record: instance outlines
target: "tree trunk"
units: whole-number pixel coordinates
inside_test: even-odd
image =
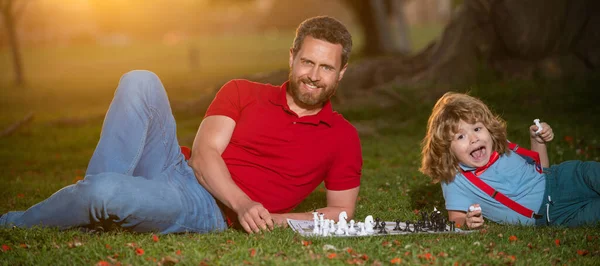
[[[20,87],[24,85],[24,79],[22,61],[21,57],[19,44],[16,29],[16,23],[14,15],[13,17],[12,9],[9,3],[6,8],[2,9],[4,20],[4,24],[7,31],[7,35],[10,47],[12,53],[13,63],[13,68],[15,76],[15,85]]]

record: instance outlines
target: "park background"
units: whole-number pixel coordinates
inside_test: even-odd
[[[481,98],[508,121],[510,139],[527,146],[527,128],[535,117],[551,124],[557,136],[549,147],[551,164],[573,159],[600,161],[598,87],[600,83],[594,53],[555,48],[538,57],[518,57],[519,53],[505,53],[512,58],[508,67],[495,57],[473,56],[468,36],[476,35],[477,31],[457,33],[450,25],[459,25],[479,1],[414,0],[398,1],[181,0],[126,1],[106,0],[1,0],[0,67],[0,213],[24,209],[46,198],[58,189],[84,178],[86,166],[98,139],[103,117],[121,75],[133,69],[147,69],[159,75],[169,95],[177,122],[180,144],[190,146],[207,104],[221,84],[232,78],[246,78],[278,84],[287,77],[287,59],[296,26],[307,17],[330,14],[344,22],[353,34],[355,45],[348,72],[334,100],[334,107],[356,126],[361,136],[364,160],[363,177],[355,219],[361,220],[369,214],[388,220],[415,220],[421,212],[445,208],[440,188],[417,170],[420,163],[420,142],[424,134],[427,117],[436,99],[445,91],[467,92]],[[447,234],[360,238],[302,238],[286,228],[255,236],[232,230],[217,234],[200,235],[194,234],[170,235],[136,234],[120,231],[98,234],[89,234],[74,230],[62,232],[50,229],[0,229],[0,264],[11,265],[177,264],[292,264],[358,264],[371,265],[394,264],[596,264],[600,254],[600,228],[537,228],[497,225],[489,222],[484,230],[466,235]],[[324,205],[324,189],[320,187],[296,210],[307,211]],[[556,10],[542,7],[539,1],[530,1],[537,13],[552,15]],[[440,47],[452,47],[453,56],[439,56]],[[437,64],[447,59],[458,71]],[[11,24],[18,44],[11,43]],[[21,62],[15,65],[15,46]],[[509,10],[533,10],[530,6],[519,8]],[[575,1],[584,6],[591,1]],[[596,13],[587,22],[597,20]],[[389,33],[372,36],[372,32]],[[581,64],[572,58],[583,58]]]

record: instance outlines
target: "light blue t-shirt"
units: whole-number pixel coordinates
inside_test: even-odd
[[[545,178],[544,174],[537,172],[534,165],[527,162],[527,160],[514,152],[510,151],[501,156],[484,172],[478,177],[499,192],[522,205],[536,212],[540,209],[543,199],[545,187]],[[481,207],[483,216],[488,219],[498,223],[531,225],[535,225],[535,219],[524,216],[512,210],[485,193],[469,181],[462,173],[458,173],[453,181],[449,183],[442,182],[441,184],[447,210],[466,211],[470,205],[478,203]],[[461,166],[466,171],[476,169]]]

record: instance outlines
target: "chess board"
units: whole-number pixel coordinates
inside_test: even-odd
[[[444,230],[425,227],[415,230],[415,225],[410,223],[407,229],[405,221],[398,223],[390,221],[386,221],[385,230],[381,230],[380,228],[374,229],[372,233],[368,233],[364,235],[354,234],[346,234],[338,235],[333,232],[328,235],[328,237],[356,237],[373,236],[396,235],[416,234],[427,233],[431,234],[450,233],[468,233],[474,231],[467,231],[456,228],[451,228],[448,224]],[[322,234],[313,233],[314,226],[314,222],[309,220],[298,220],[288,219],[287,221],[290,228],[296,232],[303,236],[316,237],[322,237]],[[354,228],[357,232],[360,230],[356,224]],[[397,225],[400,230],[396,229]]]

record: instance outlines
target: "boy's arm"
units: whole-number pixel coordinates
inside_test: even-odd
[[[541,124],[542,129],[541,132],[537,133],[538,127],[537,125],[531,125],[529,128],[531,144],[531,150],[537,152],[540,157],[540,163],[543,168],[549,167],[549,160],[547,150],[546,143],[554,139],[554,134],[552,129],[547,123],[543,122]]]

